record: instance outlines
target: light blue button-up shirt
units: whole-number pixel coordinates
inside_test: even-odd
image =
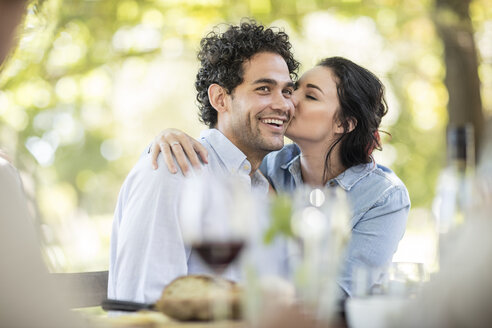
[[[345,191],[352,210],[351,226],[352,232],[341,274],[338,279],[338,283],[348,295],[352,295],[352,273],[357,266],[376,268],[382,268],[390,262],[399,242],[403,236],[410,207],[410,199],[406,188],[402,181],[388,168],[372,162],[351,167],[335,178],[327,182],[327,188],[341,188]],[[293,144],[285,146],[282,150],[268,154],[263,161],[260,168],[276,191],[291,192],[303,183],[300,164],[300,151],[297,145]]]
[[[210,271],[183,241],[178,220],[179,197],[186,178],[181,174],[170,174],[162,159],[157,171],[151,168],[151,154],[145,151],[124,182],[119,195],[114,217],[111,240],[108,291],[108,298],[149,303],[154,303],[161,295],[163,288],[176,277],[196,273],[210,273]],[[253,192],[268,195],[268,182],[258,170],[250,178],[251,165],[242,152],[217,129],[203,131],[200,140],[209,152],[209,164],[202,167],[202,174],[210,174],[214,175],[235,173],[244,178],[250,185]],[[227,279],[238,280],[240,272],[238,265],[232,265],[223,274]]]

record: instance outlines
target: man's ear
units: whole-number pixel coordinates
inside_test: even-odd
[[[343,132],[349,133],[354,130],[357,125],[357,119],[353,117],[351,117],[347,119],[348,127],[347,131],[344,131],[344,128],[342,123],[341,122],[337,123],[336,130],[335,132],[340,134],[345,133]]]
[[[227,111],[227,95],[228,95],[225,89],[221,86],[217,84],[211,84],[208,89],[208,95],[210,103],[217,111],[218,113],[222,113],[226,111]]]

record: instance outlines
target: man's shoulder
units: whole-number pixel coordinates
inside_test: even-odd
[[[179,185],[180,181],[184,180],[184,176],[178,166],[178,173],[174,174],[169,171],[164,160],[161,152],[157,158],[158,168],[154,169],[152,166],[152,157],[151,153],[144,151],[125,179],[122,189],[135,188],[142,190],[147,189],[160,189],[169,187]]]
[[[213,147],[211,145],[209,140],[208,140],[204,137],[200,137],[198,140],[207,150],[209,153],[210,154],[212,150],[213,152]]]
[[[177,164],[178,172],[179,173],[174,174],[169,171],[165,162],[163,154],[160,152],[157,159],[158,167],[156,170],[152,166],[152,157],[151,153],[142,153],[137,162],[132,170],[137,174],[152,177],[158,177],[167,179],[179,180],[184,177],[178,165]],[[173,159],[177,165],[176,158],[173,155]]]

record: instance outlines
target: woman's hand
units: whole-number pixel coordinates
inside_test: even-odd
[[[163,157],[169,171],[174,174],[177,173],[177,169],[174,163],[173,154],[184,175],[185,175],[190,171],[188,160],[194,168],[199,169],[201,165],[198,155],[204,163],[208,163],[208,153],[205,147],[199,142],[180,130],[174,129],[165,129],[155,139],[151,148],[152,154],[152,165],[154,169],[158,169],[157,158],[160,152],[163,152]]]

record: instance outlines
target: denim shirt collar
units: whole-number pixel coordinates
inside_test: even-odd
[[[326,183],[326,186],[333,186],[334,182],[341,186],[345,191],[350,191],[353,186],[362,179],[372,172],[376,168],[376,164],[373,160],[370,163],[353,166],[346,170],[336,177]],[[287,163],[280,166],[283,170],[288,170],[294,179],[296,185],[300,185],[303,183],[301,171],[300,158],[300,153]]]
[[[357,166],[353,166],[346,170],[338,176],[335,179],[342,188],[348,191],[357,183],[377,168],[376,164],[373,160],[369,163],[356,165]]]

